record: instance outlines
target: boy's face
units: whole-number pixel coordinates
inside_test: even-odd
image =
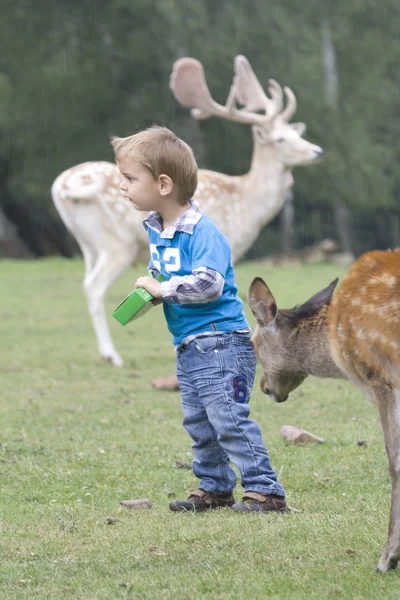
[[[117,161],[117,165],[121,173],[122,177],[120,188],[123,194],[134,206],[137,210],[146,211],[158,210],[162,196],[160,193],[160,182],[154,178],[150,172],[138,161],[131,157],[123,157]]]

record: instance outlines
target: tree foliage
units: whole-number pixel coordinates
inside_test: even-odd
[[[193,146],[200,166],[235,174],[242,173],[250,166],[251,138],[249,127],[213,119],[198,123],[173,98],[168,85],[172,63],[182,55],[194,56],[203,62],[209,86],[216,100],[224,102],[231,84],[234,55],[246,54],[264,87],[271,77],[293,89],[299,102],[295,119],[307,123],[307,138],[326,149],[326,157],[320,165],[295,171],[296,243],[300,245],[328,235],[337,237],[331,211],[337,198],[349,208],[360,249],[398,244],[400,229],[399,189],[399,46],[398,37],[400,18],[397,0],[306,0],[256,1],[247,3],[236,0],[112,0],[40,0],[3,1],[0,25],[0,206],[19,228],[22,236],[36,253],[71,253],[73,246],[51,203],[49,190],[52,182],[62,170],[85,160],[112,159],[108,138],[112,134],[127,135],[154,123],[169,125]],[[337,58],[338,95],[336,108],[328,100],[322,46],[324,33],[329,30]],[[274,249],[278,219],[263,235],[257,246],[259,253]]]

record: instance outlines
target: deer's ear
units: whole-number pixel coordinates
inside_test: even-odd
[[[263,326],[267,325],[271,325],[274,321],[278,313],[278,311],[275,299],[268,287],[262,278],[258,277],[253,280],[248,291],[248,299],[249,305],[259,325]]]
[[[335,288],[338,282],[338,278],[336,278],[331,284],[313,296],[306,302],[295,310],[296,315],[299,317],[306,317],[311,316],[321,308],[321,307],[330,303]]]
[[[270,132],[267,125],[263,126],[259,125],[254,125],[252,128],[254,138],[258,141],[261,145],[266,146],[271,144],[271,137]]]
[[[303,136],[306,130],[306,126],[305,123],[299,122],[295,123],[292,123],[290,124],[293,129],[301,136]]]

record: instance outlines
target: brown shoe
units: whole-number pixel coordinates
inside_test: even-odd
[[[232,493],[224,494],[223,493],[207,492],[201,489],[197,489],[191,493],[187,500],[174,500],[169,505],[170,510],[175,511],[203,511],[220,508],[231,507],[236,503]]]
[[[231,508],[236,511],[269,512],[278,512],[282,513],[290,511],[286,504],[285,497],[274,495],[261,494],[261,493],[249,491],[245,493],[241,503],[234,504]]]

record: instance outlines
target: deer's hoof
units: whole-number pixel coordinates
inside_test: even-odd
[[[392,570],[396,569],[398,562],[398,558],[396,557],[381,557],[378,567],[376,568],[376,572],[379,573],[384,573],[390,570]]]
[[[106,356],[101,356],[102,360],[108,363],[113,366],[121,368],[124,364],[124,363],[122,359],[119,355],[110,355]]]

